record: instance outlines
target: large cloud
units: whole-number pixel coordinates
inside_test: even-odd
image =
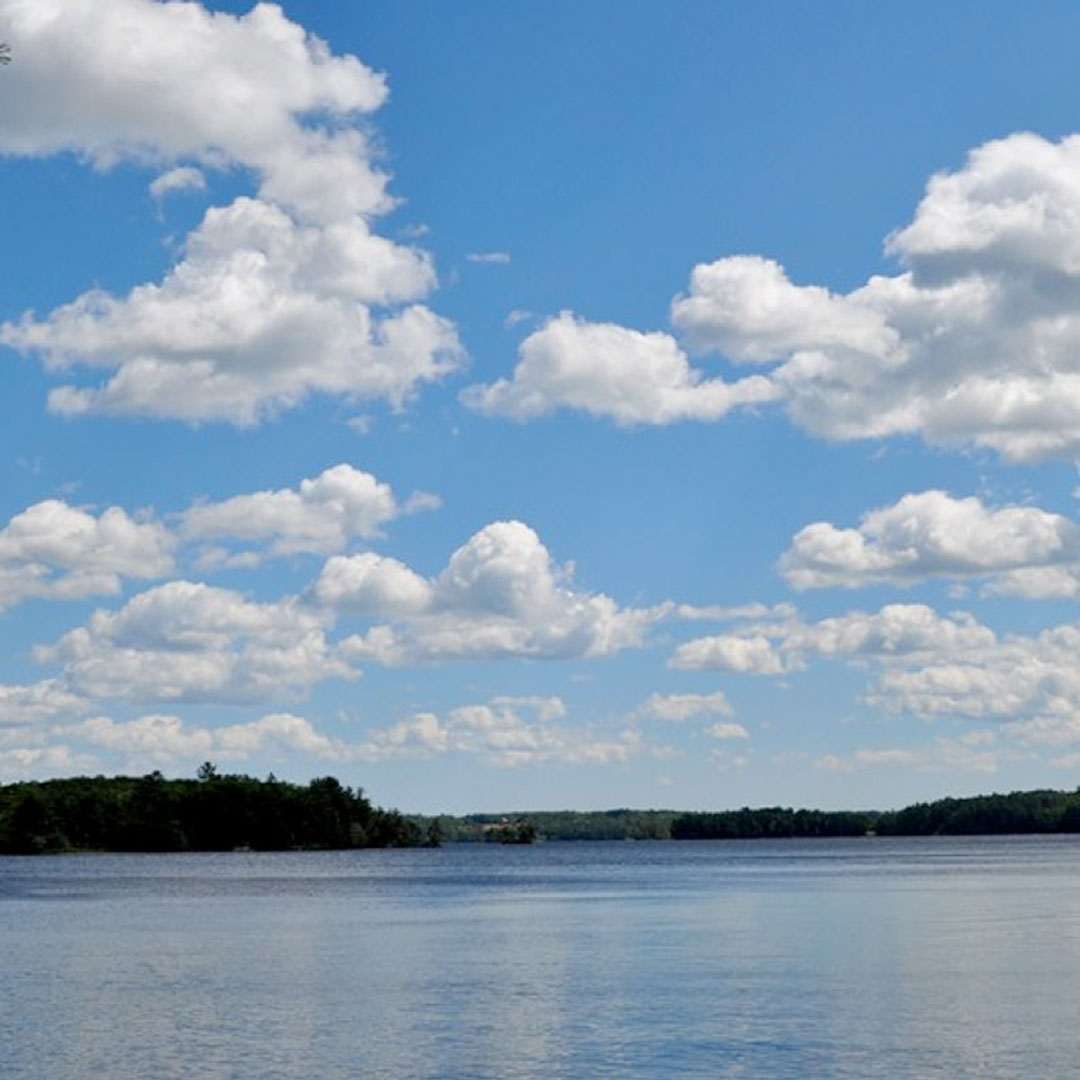
[[[872,614],[858,611],[808,624],[795,614],[774,621],[749,621],[728,633],[694,639],[677,647],[670,660],[671,667],[689,670],[721,670],[764,675],[776,675],[805,668],[809,656],[862,660],[925,659],[961,649],[982,648],[996,641],[994,633],[963,612],[944,617],[922,604],[889,604]]]
[[[367,218],[391,204],[356,117],[377,108],[385,98],[384,80],[351,57],[336,57],[273,6],[260,4],[246,17],[207,13],[199,4],[132,0],[104,0],[90,9],[75,0],[7,0],[0,8],[0,31],[20,53],[5,85],[8,108],[0,122],[0,150],[33,156],[74,149],[104,168],[122,159],[171,166],[154,187],[156,195],[195,180],[190,160],[207,167],[246,167],[257,177],[258,196],[211,209],[186,242],[184,257],[159,283],[139,285],[122,298],[91,290],[42,319],[31,313],[0,328],[0,343],[42,355],[51,371],[87,365],[113,372],[101,386],[64,385],[50,393],[50,408],[65,414],[94,412],[253,424],[316,393],[380,399],[399,407],[423,382],[439,378],[462,362],[454,327],[415,302],[432,289],[436,279],[428,256],[372,234]]]
[[[172,571],[174,539],[160,523],[134,518],[118,507],[110,507],[96,516],[90,511],[71,506],[62,500],[50,499],[35,504],[15,516],[0,532],[0,611],[30,598],[73,599],[119,593],[124,578],[142,579],[165,576]]]
[[[354,556],[336,556],[327,561],[313,589],[313,595],[318,602],[342,613],[361,615],[376,615],[382,617],[423,613],[431,607],[434,594],[433,586],[409,567],[393,558],[372,553],[362,553]]]
[[[76,724],[56,728],[54,733],[66,739],[84,742],[96,748],[121,753],[132,767],[142,768],[187,765],[209,759],[231,761],[246,761],[256,754],[291,751],[333,761],[349,761],[363,756],[362,751],[342,740],[331,738],[320,732],[306,718],[289,713],[274,713],[249,721],[212,727],[189,723],[174,715],[151,714],[128,721],[116,721],[107,716],[90,717]]]
[[[740,255],[695,267],[688,292],[672,302],[671,321],[688,346],[702,354],[719,353],[735,364],[769,364],[764,375],[725,384],[689,367],[673,337],[580,323],[564,315],[525,340],[513,379],[469,390],[466,400],[476,408],[522,418],[569,406],[627,422],[664,424],[681,419],[717,419],[733,404],[776,399],[796,423],[824,439],[839,440],[916,435],[934,444],[988,446],[1010,462],[1078,454],[1080,441],[1080,135],[1054,142],[1022,132],[978,147],[958,172],[933,176],[912,223],[888,237],[887,248],[904,266],[896,276],[876,276],[846,295],[790,281],[780,264],[758,256]]]
[[[663,424],[684,419],[717,420],[734,407],[774,399],[778,393],[766,378],[755,375],[730,384],[719,378],[705,379],[701,371],[691,367],[687,357],[670,336],[660,333],[641,333],[610,324],[589,324],[565,312],[529,336],[521,346],[520,359],[512,379],[468,388],[463,394],[464,403],[481,412],[526,420],[566,406],[610,418],[620,425]]]
[[[0,739],[5,729],[20,730],[39,727],[41,723],[64,713],[80,712],[87,705],[84,700],[64,687],[58,679],[47,679],[36,683],[9,685],[0,684]]]
[[[424,712],[370,733],[370,743],[379,757],[415,756],[429,757],[451,753],[475,755],[493,766],[512,767],[543,763],[598,765],[624,762],[637,755],[657,749],[646,744],[635,727],[627,727],[605,734],[559,722],[567,712],[560,698],[497,698],[486,704],[465,705],[451,710],[444,716]]]
[[[0,774],[6,783],[21,780],[40,780],[47,776],[63,777],[84,774],[93,769],[96,763],[92,757],[74,754],[66,744],[48,746],[24,746],[0,751]]]
[[[779,675],[800,671],[816,660],[832,660],[874,672],[866,697],[868,705],[925,720],[945,717],[996,723],[998,732],[1026,746],[1080,743],[1080,672],[1075,661],[1080,647],[1080,626],[1065,623],[1033,635],[996,633],[964,612],[942,616],[923,604],[891,604],[875,612],[855,611],[809,624],[796,615],[768,621],[748,621],[724,635],[695,639],[675,649],[671,667]],[[747,652],[739,652],[738,643],[746,643]]]
[[[176,555],[198,553],[198,564],[203,570],[223,565],[250,566],[266,556],[338,552],[357,540],[370,540],[381,536],[381,527],[399,516],[439,506],[438,498],[419,491],[401,503],[389,485],[370,474],[345,463],[329,467],[317,476],[301,480],[297,488],[250,493],[215,502],[201,501],[177,515],[174,529],[142,512],[133,515],[118,506],[96,513],[53,498],[36,503],[13,517],[0,532],[0,612],[32,598],[67,600],[121,593],[124,581],[166,577],[174,572]]]
[[[95,700],[114,699],[133,703],[274,701],[302,697],[315,683],[331,677],[350,678],[357,674],[326,640],[327,619],[319,612],[287,599],[274,603],[255,603],[236,592],[185,581],[173,581],[136,596],[116,612],[97,610],[86,625],[67,632],[55,645],[36,649],[38,660],[60,664],[64,684],[73,692]]]
[[[0,36],[11,44],[19,59],[5,74],[5,109],[0,120],[0,148],[10,153],[38,156],[73,150],[106,168],[121,160],[164,164],[191,158],[217,168],[240,165],[257,171],[263,197],[286,206],[308,219],[333,220],[386,207],[385,176],[371,166],[363,132],[351,123],[355,116],[374,112],[387,98],[385,79],[352,57],[332,57],[325,44],[288,20],[278,5],[258,4],[244,17],[208,12],[199,3],[145,0],[5,0],[0,7]],[[311,116],[324,116],[334,123],[320,128],[304,121]]]
[[[208,759],[228,762],[249,761],[256,757],[269,761],[299,755],[334,763],[373,762],[385,755],[382,745],[369,740],[351,742],[322,733],[310,720],[296,714],[279,712],[236,723],[208,726],[168,714],[142,715],[130,720],[116,720],[106,715],[94,715],[72,722],[41,723],[6,729],[0,724],[0,774],[8,778],[57,771],[102,771],[104,754],[109,760],[105,767],[121,766],[125,772],[144,772],[151,769],[179,770],[190,774],[198,764]]]
[[[1010,506],[990,510],[977,497],[955,498],[940,490],[906,495],[895,504],[866,514],[857,528],[838,528],[827,522],[816,522],[799,531],[778,563],[789,584],[801,589],[835,586],[853,587],[883,582],[905,585],[936,577],[988,579],[988,591],[1045,595],[1075,595],[1080,586],[1080,528],[1068,518],[1032,507]]]
[[[357,678],[356,662],[396,665],[444,660],[499,658],[581,658],[607,655],[642,644],[646,629],[674,610],[670,604],[648,609],[622,609],[610,597],[574,588],[569,567],[558,567],[533,530],[519,522],[494,522],[457,549],[440,575],[428,580],[395,559],[371,553],[331,557],[304,596],[259,603],[235,591],[184,580],[171,581],[134,596],[116,611],[96,610],[86,624],[35,650],[37,660],[58,666],[56,688],[87,702],[116,700],[135,704],[288,701],[300,699],[316,684],[329,678]],[[333,643],[328,635],[335,622],[360,617],[369,627]],[[287,534],[280,517],[255,515],[254,530],[263,537]],[[287,498],[284,521],[292,523],[295,500]]]
[[[946,649],[936,656],[922,658],[920,662],[884,671],[870,700],[894,711],[929,717],[946,715],[1007,721],[1013,734],[1022,734],[1029,742],[1080,742],[1080,676],[1075,661],[1080,642],[1080,628],[1068,623],[1033,635],[990,636],[982,646]]]
[[[497,697],[486,703],[470,704],[448,710],[444,715],[418,713],[391,724],[368,726],[351,739],[327,735],[307,718],[283,711],[247,721],[210,727],[169,714],[150,714],[122,722],[101,714],[70,723],[24,729],[12,733],[22,744],[9,746],[0,728],[0,771],[16,776],[66,767],[100,768],[100,753],[117,756],[129,772],[157,768],[190,770],[206,759],[232,762],[300,755],[341,764],[435,757],[450,754],[475,756],[488,765],[505,768],[534,764],[594,765],[619,764],[641,754],[665,755],[671,751],[645,741],[635,727],[625,725],[607,731],[565,722],[566,708],[558,697]]]
[[[544,658],[604,656],[641,643],[646,628],[669,611],[669,606],[652,609],[621,609],[609,596],[577,590],[573,585],[570,568],[557,566],[535,532],[520,521],[490,523],[453,553],[444,571],[429,581],[395,560],[371,555],[331,558],[312,589],[312,600],[337,610],[373,617],[390,617],[396,621],[377,625],[342,642],[342,651],[351,657],[393,665],[422,661],[509,656]]]
[[[790,284],[776,264],[724,261],[696,271],[690,294],[673,305],[674,322],[699,348],[725,350],[739,360],[778,359],[782,365],[772,373],[795,420],[815,433],[835,440],[916,433],[932,443],[986,445],[1010,461],[1073,455],[1080,444],[1080,141],[1075,135],[1054,144],[1033,134],[1019,134],[978,147],[958,172],[934,176],[911,224],[890,236],[887,247],[907,268],[897,277],[875,277],[847,296]],[[776,308],[802,314],[777,337],[773,326],[763,325],[751,299],[761,291],[746,279],[767,277]]]
[[[438,378],[456,366],[462,356],[451,324],[417,304],[376,319],[367,301],[374,295],[393,302],[421,294],[433,279],[427,260],[369,234],[360,220],[325,228],[298,225],[276,206],[243,197],[224,209],[211,208],[189,240],[186,258],[159,284],[141,285],[121,300],[95,290],[39,320],[31,314],[0,328],[0,342],[43,355],[50,370],[62,370],[78,364],[117,370],[102,387],[60,386],[50,393],[50,408],[64,414],[98,412],[200,421],[224,420],[247,426],[300,403],[313,392],[340,395],[350,399],[381,398],[399,407],[421,382]]]
[[[240,495],[218,502],[197,503],[181,515],[181,531],[188,540],[233,540],[269,543],[271,554],[326,553],[343,550],[354,538],[369,539],[381,536],[381,527],[402,514],[438,506],[438,500],[432,495],[415,494],[403,505],[398,502],[390,486],[368,473],[344,463],[328,468],[316,477],[303,479],[296,489],[284,489]]]

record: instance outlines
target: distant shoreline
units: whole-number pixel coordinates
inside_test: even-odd
[[[360,790],[353,791],[332,777],[318,778],[306,786],[239,775],[221,775],[207,762],[197,779],[168,780],[156,772],[142,777],[81,777],[0,785],[0,854],[222,851],[346,850],[354,848],[439,846],[444,843],[528,844],[537,841],[779,839],[897,836],[1047,834],[1080,832],[1080,791],[1038,790],[935,800],[892,811],[825,811],[774,806],[710,812],[662,810],[554,811],[425,816],[375,808]]]

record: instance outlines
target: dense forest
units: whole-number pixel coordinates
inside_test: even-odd
[[[880,816],[874,813],[834,812],[773,807],[712,813],[691,813],[680,815],[671,822],[671,838],[682,840],[705,839],[743,839],[862,836],[875,831]]]
[[[929,803],[918,803],[898,811],[836,812],[767,808],[711,813],[691,813],[678,816],[671,822],[672,839],[708,839],[825,837],[854,836],[871,834],[901,836],[1018,834],[1080,832],[1080,792],[1037,790],[961,798],[947,798]]]
[[[408,816],[374,807],[361,791],[345,787],[332,777],[318,778],[303,786],[274,779],[258,780],[244,775],[221,775],[207,762],[194,780],[167,780],[156,772],[142,777],[80,778],[0,785],[0,853],[15,854],[74,851],[190,851],[339,849],[373,847],[437,846],[443,842],[531,843],[535,840],[642,840],[753,839],[881,835],[906,836],[1080,832],[1080,792],[1041,790],[922,802],[897,811],[823,811],[772,807],[715,812],[680,813],[668,810],[548,811],[525,814],[482,814],[430,817]]]
[[[396,812],[374,808],[359,790],[355,792],[332,777],[314,779],[305,787],[269,778],[263,781],[240,775],[219,775],[208,762],[196,780],[166,780],[158,772],[139,778],[75,778],[0,786],[0,853],[31,854],[49,851],[198,851],[328,849],[419,845],[429,839],[417,824]]]
[[[947,798],[933,802],[915,804],[902,810],[879,815],[875,831],[883,835],[960,835],[1080,832],[1080,791],[1035,790],[1005,794],[995,794],[964,798]]]

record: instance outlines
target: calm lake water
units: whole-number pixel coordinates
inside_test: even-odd
[[[1076,1075],[1080,1060],[1080,837],[537,845],[532,847],[458,846],[435,851],[0,858],[0,1076],[7,1078],[337,1078],[476,1080],[715,1077],[791,1078],[1059,1078]]]

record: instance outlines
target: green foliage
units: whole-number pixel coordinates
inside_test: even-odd
[[[142,777],[86,777],[0,786],[0,853],[25,854],[64,850],[139,851],[225,851],[237,849],[276,850],[414,846],[424,841],[419,828],[396,812],[374,808],[359,789],[355,792],[331,777],[318,778],[305,787],[269,779],[262,781],[241,775],[218,775],[214,768],[202,767],[199,780],[165,780],[159,772]]]
[[[947,798],[931,803],[914,804],[902,810],[881,815],[876,830],[883,835],[970,835],[1051,833],[1080,831],[1080,793],[1048,790],[994,794],[962,799]]]
[[[506,822],[493,831],[499,843],[515,845],[529,845],[535,841],[537,834],[536,826],[530,821],[526,820],[520,820],[513,822]]]
[[[718,813],[683,814],[672,822],[671,833],[673,839],[711,839],[860,836],[869,833],[898,836],[1015,834],[1080,832],[1080,793],[1043,790],[962,798],[947,798],[930,803],[919,803],[894,812],[829,812],[775,808],[745,809]]]
[[[86,777],[0,786],[0,854],[24,854],[64,851],[197,851],[326,849],[421,846],[437,847],[446,842],[531,843],[535,840],[750,839],[882,835],[975,835],[982,834],[1080,832],[1080,793],[1042,790],[919,803],[895,812],[832,812],[774,807],[705,813],[621,809],[598,812],[533,812],[526,815],[475,814],[464,817],[410,817],[373,807],[360,789],[352,790],[331,776],[314,779],[306,786],[239,775],[221,775],[209,761],[200,768],[198,780],[166,780],[158,771],[142,777]]]
[[[774,807],[710,813],[692,813],[679,816],[671,824],[672,839],[740,839],[830,837],[861,836],[874,829],[875,814],[849,812],[831,812]]]
[[[441,816],[436,818],[414,818],[421,828],[427,828],[429,822],[437,823],[442,837],[447,842],[500,842],[507,828],[527,824],[533,828],[533,839],[552,841],[601,840],[665,840],[670,838],[670,822],[677,815],[674,811],[617,809],[605,811],[533,811],[526,814],[473,814],[462,817]]]

